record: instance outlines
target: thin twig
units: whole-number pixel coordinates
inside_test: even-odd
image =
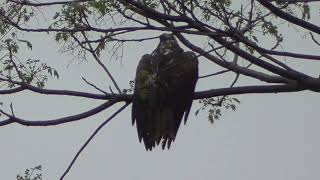
[[[70,170],[77,159],[81,153],[86,147],[94,137],[101,129],[103,127],[118,114],[124,110],[130,103],[127,103],[119,109],[114,113],[98,127],[91,135],[83,145],[78,151],[75,156],[72,160],[68,167],[63,174],[60,179],[61,180],[65,179],[64,178]]]
[[[109,77],[119,93],[121,94],[122,92],[120,88],[114,78],[110,72],[106,67],[101,61],[94,51],[94,49],[90,43],[88,43],[88,45],[90,49],[90,51],[89,51],[92,55],[98,64],[102,67]],[[88,41],[88,39],[84,32],[82,32],[82,34],[85,40]]]
[[[11,113],[13,117],[15,117],[13,107],[12,101],[10,104]]]
[[[217,75],[225,73],[231,71],[229,70],[223,70],[221,71],[220,71],[210,74],[197,77],[200,78],[198,79],[205,78]]]
[[[82,79],[85,83],[86,83],[94,88],[99,91],[102,92],[102,93],[107,95],[108,93],[95,85],[86,80],[83,76]]]
[[[223,95],[223,97],[219,100],[220,101],[215,104],[215,105],[220,106],[221,106],[223,102],[227,96],[228,95]],[[230,87],[231,88],[234,86],[237,81],[239,77],[239,73],[237,73],[235,78],[231,84]]]
[[[317,41],[312,33],[310,32],[311,37],[314,42],[318,45],[320,46],[320,42]]]

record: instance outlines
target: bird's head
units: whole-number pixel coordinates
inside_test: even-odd
[[[170,34],[167,33],[160,35],[159,39],[160,37],[160,42],[171,41],[176,41],[173,35],[174,34]]]
[[[159,36],[160,42],[157,49],[160,53],[161,54],[165,55],[172,54],[174,52],[180,52],[183,50],[179,47],[178,43],[173,34],[168,34],[166,33]]]

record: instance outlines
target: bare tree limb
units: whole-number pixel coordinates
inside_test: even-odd
[[[311,37],[314,42],[319,46],[320,46],[320,42],[317,41],[312,33],[310,32]]]
[[[15,3],[20,5],[24,5],[37,7],[44,6],[60,5],[71,4],[84,2],[88,2],[93,0],[77,0],[61,1],[52,2],[40,3],[35,3],[25,0],[6,0],[9,2]]]
[[[283,19],[287,20],[287,21],[297,25],[301,27],[316,33],[319,34],[320,34],[320,27],[303,20],[298,18],[283,11],[278,8],[271,3],[265,0],[257,0],[258,2],[266,8],[270,10],[273,13]]]
[[[307,89],[303,88],[293,84],[294,85],[271,85],[251,86],[246,86],[238,87],[226,88],[214,89],[205,91],[201,91],[196,93],[195,92],[194,99],[200,99],[213,97],[227,95],[249,94],[255,93],[254,94],[274,93],[293,92],[302,91]]]
[[[233,62],[230,63],[223,61],[212,55],[207,53],[201,48],[193,44],[184,37],[184,36],[177,34],[177,36],[182,43],[192,50],[202,55],[214,63],[220,65],[220,66],[237,73],[239,73],[249,77],[252,77],[259,80],[271,83],[290,83],[290,80],[287,79],[280,76],[269,75],[264,73],[241,67],[232,63]]]
[[[95,85],[92,83],[91,83],[88,81],[83,77],[82,78],[83,81],[97,90],[102,93],[108,95],[108,93]]]
[[[61,118],[50,120],[46,120],[34,121],[22,119],[7,113],[2,110],[0,110],[1,113],[8,117],[9,118],[5,120],[1,122],[0,121],[0,126],[9,125],[7,124],[16,123],[26,126],[51,126],[63,124],[80,120],[89,117],[102,111],[110,107],[121,100],[114,98],[90,110],[74,115],[68,116]]]
[[[281,2],[286,3],[284,2],[291,3],[295,3],[302,2],[306,3],[311,2],[316,2],[320,1],[320,0],[266,0],[268,1],[272,2],[271,1]]]
[[[194,100],[206,98],[226,95],[249,94],[255,93],[260,94],[271,93],[294,92],[306,90],[306,88],[301,87],[295,84],[289,84],[287,85],[271,85],[249,86],[236,87],[226,88],[215,89],[209,90],[196,92],[194,96]],[[0,121],[0,126],[9,125],[7,124],[16,123],[27,126],[52,126],[75,121],[80,120],[93,115],[102,111],[108,108],[117,102],[124,101],[118,94],[119,98],[115,94],[116,97],[91,110],[75,115],[57,119],[53,120],[32,121],[28,120],[21,119],[17,117],[14,117],[6,113],[2,109],[0,112],[10,118],[5,120]],[[127,102],[130,102],[132,97],[131,95],[127,95]]]
[[[230,72],[230,70],[221,70],[223,71],[220,71],[210,74],[197,77],[200,78],[198,79],[205,78],[218,75],[223,74],[227,72]]]
[[[16,88],[5,90],[0,90],[0,94],[3,95],[8,94],[12,94],[23,91],[24,90],[26,89],[22,87],[18,87]]]
[[[98,127],[91,135],[78,151],[65,171],[60,178],[60,180],[63,180],[65,176],[66,176],[81,153],[94,137],[104,126],[118,114],[124,110],[129,104],[130,103],[127,103],[119,109],[114,113]]]

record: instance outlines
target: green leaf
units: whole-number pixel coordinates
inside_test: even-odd
[[[217,109],[216,112],[217,115],[221,116],[222,114],[221,115],[221,110],[219,109]]]
[[[236,106],[233,104],[230,105],[230,106],[233,111],[237,110],[236,109]]]
[[[213,124],[214,123],[214,119],[212,114],[209,114],[208,118],[211,123]]]
[[[239,104],[240,104],[240,100],[236,98],[232,98],[232,100],[238,103]]]
[[[54,76],[58,79],[59,79],[59,75],[57,70],[54,70]]]
[[[47,70],[50,75],[52,75],[52,69],[51,68],[47,68],[49,69]]]
[[[26,43],[27,47],[31,50],[32,50],[32,43],[30,41],[24,40],[18,40],[21,42]]]
[[[59,11],[58,13],[57,11],[53,17],[53,19],[57,19],[60,15]]]
[[[200,110],[198,110],[200,109],[196,110],[195,115],[197,116]]]
[[[255,41],[258,43],[259,42],[256,36],[253,35],[252,37],[254,40]]]
[[[302,19],[304,20],[308,19],[309,21],[310,17],[310,8],[308,4],[304,4],[303,6]]]

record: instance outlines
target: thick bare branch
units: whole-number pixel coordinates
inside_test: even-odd
[[[0,90],[0,94],[3,95],[8,94],[12,94],[23,91],[24,90],[26,89],[22,87],[18,87],[16,88],[5,90]]]
[[[11,115],[7,113],[2,110],[0,110],[1,113],[8,117],[9,118],[5,120],[1,122],[0,121],[0,126],[9,125],[7,124],[16,123],[26,126],[51,126],[63,124],[80,120],[89,117],[98,113],[110,107],[121,100],[114,98],[90,110],[78,114],[65,117],[51,120],[43,120],[37,121],[27,120]]]
[[[201,48],[193,44],[184,37],[184,36],[177,34],[177,36],[182,43],[192,50],[202,55],[211,61],[225,68],[234,72],[242,74],[246,76],[252,77],[259,80],[271,83],[290,83],[290,80],[287,79],[280,76],[276,76],[270,75],[264,73],[241,67],[231,62],[230,63],[225,61],[223,61],[212,55],[207,53]]]
[[[38,2],[36,3],[25,0],[7,0],[8,2],[12,2],[17,4],[20,5],[32,6],[36,7],[45,6],[60,5],[71,4],[85,2],[93,1],[91,0],[77,0],[61,1],[50,2],[40,3]]]
[[[277,1],[275,2],[291,3],[306,2],[304,3],[312,2],[316,2],[320,1],[320,0],[270,0],[266,0],[272,2],[273,1],[273,2]]]
[[[283,19],[287,20],[287,21],[297,25],[301,27],[316,33],[319,34],[320,34],[320,27],[308,22],[298,18],[283,11],[278,8],[272,4],[272,3],[265,0],[257,0],[258,2],[266,8],[270,10],[273,13]]]
[[[196,92],[193,99],[201,99],[206,98],[226,95],[249,94],[256,93],[260,94],[269,93],[294,92],[301,91],[307,89],[294,84],[290,84],[286,85],[271,85],[249,86],[237,87],[225,88],[215,89],[203,91]],[[119,94],[118,97],[116,96],[112,99],[95,108],[85,112],[75,115],[57,119],[53,120],[49,120],[35,121],[25,120],[8,114],[0,110],[2,113],[9,117],[9,119],[0,122],[0,126],[7,125],[13,123],[18,123],[22,125],[29,126],[48,126],[57,125],[61,124],[75,121],[80,120],[98,113],[108,108],[117,102],[124,101]],[[131,95],[127,95],[125,101],[130,102],[132,97]]]
[[[196,93],[195,92],[194,99],[200,99],[213,97],[227,95],[249,94],[257,94],[274,93],[293,92],[302,91],[307,89],[298,86],[298,85],[293,84],[291,85],[271,85],[251,86],[246,86],[238,87],[226,88],[214,89],[205,91],[201,91]]]

